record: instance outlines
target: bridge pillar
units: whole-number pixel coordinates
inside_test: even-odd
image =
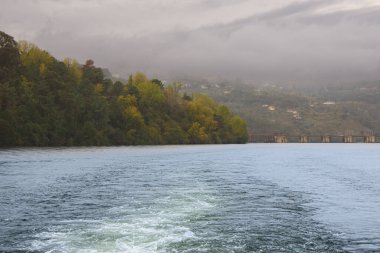
[[[309,137],[310,136],[302,135],[304,136],[300,136],[300,143],[309,143],[310,142]]]
[[[376,137],[374,136],[364,136],[364,142],[367,143],[376,143]]]
[[[274,138],[274,142],[277,143],[287,143],[288,141],[287,136],[283,135],[275,135]]]
[[[353,143],[353,136],[351,135],[345,135],[343,138],[343,142],[346,143]]]
[[[253,141],[254,143],[254,135],[251,133],[249,133],[248,136],[248,142],[252,143]]]
[[[331,143],[331,136],[323,136],[321,137],[322,143]]]
[[[275,137],[272,135],[268,135],[266,138],[266,142],[270,143],[274,143],[275,141]]]

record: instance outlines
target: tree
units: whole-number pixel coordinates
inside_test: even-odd
[[[246,143],[248,139],[247,126],[245,122],[239,117],[237,116],[235,116],[230,119],[231,131],[232,134],[234,139],[233,140],[234,143]]]
[[[1,31],[0,32],[0,83],[2,83],[10,79],[15,77],[19,74],[20,66],[20,55],[18,49],[17,44],[11,36]]]
[[[151,82],[157,85],[162,89],[164,88],[164,85],[161,80],[157,79],[152,79]]]
[[[0,32],[0,107],[1,111],[4,111],[11,107],[15,105],[17,101],[17,86],[19,82],[21,66],[20,61],[20,55],[18,49],[17,44],[11,36],[1,31]]]
[[[162,92],[159,86],[156,85],[149,81],[145,81],[145,82],[139,84],[138,87],[139,93],[141,97],[140,99],[141,103],[141,105],[144,110],[150,107],[155,107],[159,106],[163,103],[164,99],[163,93]]]

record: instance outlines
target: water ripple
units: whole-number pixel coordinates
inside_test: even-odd
[[[375,145],[360,153],[367,162],[365,167],[359,165],[354,155],[355,145],[350,146],[290,145],[286,147],[274,145],[229,145],[223,146],[139,147],[135,148],[25,149],[0,151],[0,252],[237,252],[380,252],[380,218],[377,211],[380,207],[378,196],[380,175],[377,169],[380,159]]]

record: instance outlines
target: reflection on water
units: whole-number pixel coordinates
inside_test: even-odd
[[[309,144],[290,144],[284,145],[259,144],[251,145],[142,147],[50,149],[13,149],[0,151],[0,252],[28,251],[33,252],[375,252],[380,251],[380,216],[377,211],[380,207],[380,167],[379,145]]]

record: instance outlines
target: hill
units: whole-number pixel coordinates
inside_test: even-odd
[[[16,43],[11,36],[0,31],[0,146],[69,146],[171,144],[235,143],[245,143],[247,139],[246,123],[239,117],[230,113],[227,107],[218,104],[209,97],[199,94],[188,95],[181,92],[179,82],[164,86],[160,80],[155,79],[149,80],[143,73],[136,73],[125,83],[105,78],[103,70],[95,66],[93,61],[89,60],[84,64],[80,64],[70,58],[60,62],[47,52],[27,42]]]
[[[380,83],[319,87],[314,89],[292,88],[286,88],[275,86],[253,86],[236,82],[215,82],[186,80],[187,92],[201,92],[209,95],[219,102],[228,105],[233,112],[239,115],[246,120],[250,132],[260,134],[271,133],[283,133],[289,135],[322,135],[326,134],[335,135],[351,134],[358,135],[370,133],[380,135]]]

